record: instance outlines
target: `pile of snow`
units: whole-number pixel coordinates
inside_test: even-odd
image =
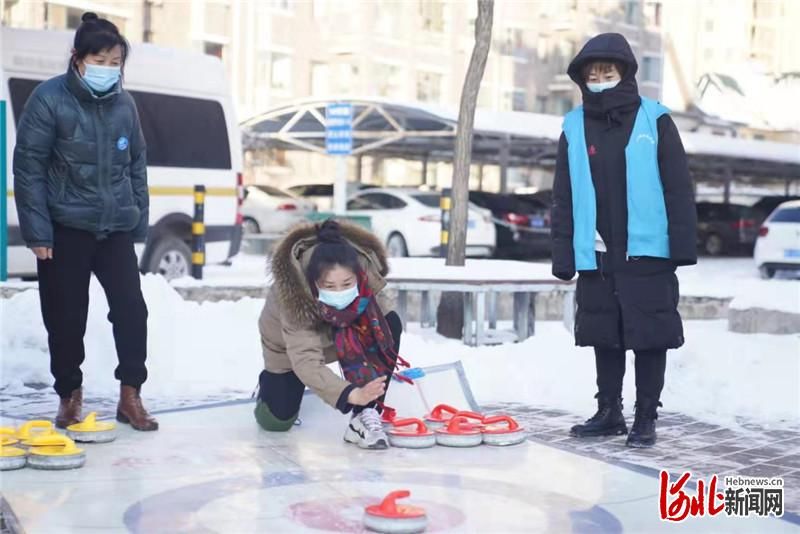
[[[199,303],[184,301],[161,276],[147,275],[142,278],[143,291],[149,308],[148,331],[148,362],[149,378],[144,390],[148,396],[171,397],[200,396],[229,392],[251,392],[255,386],[258,374],[263,366],[257,324],[262,302],[254,299],[245,299],[235,302]],[[47,338],[40,312],[38,291],[26,291],[2,301],[2,322],[0,326],[0,387],[7,393],[31,391],[23,384],[51,384]],[[86,360],[82,368],[87,389],[91,394],[108,395],[117,393],[119,387],[113,376],[117,361],[111,326],[107,320],[108,308],[105,296],[98,282],[93,277],[90,292],[90,307],[85,340]]]
[[[800,417],[800,336],[745,335],[727,332],[725,321],[687,323],[687,346],[669,354],[664,401],[665,410],[682,412],[702,420],[732,426],[748,420],[778,427],[797,423]],[[262,301],[248,298],[237,302],[197,303],[185,301],[160,277],[144,276],[143,289],[149,308],[149,380],[145,387],[147,398],[230,396],[237,399],[252,392],[263,365],[257,323]],[[574,347],[571,334],[557,322],[539,322],[536,335],[523,343],[474,348],[436,336],[431,330],[413,330],[402,337],[401,353],[416,366],[427,366],[461,359],[479,402],[519,402],[541,407],[551,407],[589,415],[593,410],[595,386],[593,351]],[[32,391],[27,385],[51,384],[46,335],[41,319],[37,291],[27,291],[3,301],[0,346],[0,389],[7,394],[20,394]],[[88,394],[115,396],[118,386],[112,375],[117,362],[104,294],[98,284],[93,281],[86,341],[87,358],[83,366]],[[628,410],[635,400],[633,359],[630,355],[624,394]]]

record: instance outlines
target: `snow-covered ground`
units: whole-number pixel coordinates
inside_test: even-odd
[[[732,425],[745,421],[757,421],[764,425],[781,427],[800,422],[800,335],[744,335],[727,332],[725,322],[694,321],[686,323],[686,347],[670,353],[663,403],[671,411],[679,411],[706,421]],[[143,277],[143,288],[149,307],[149,379],[144,391],[149,398],[228,396],[233,399],[248,395],[254,389],[262,363],[257,321],[262,302],[248,298],[237,302],[199,303],[184,301],[162,278],[150,275]],[[592,410],[594,387],[594,364],[591,350],[574,347],[572,337],[560,323],[537,323],[537,335],[523,343],[473,348],[437,336],[430,330],[413,329],[403,337],[401,353],[417,367],[462,359],[479,402],[519,402],[589,414]],[[0,389],[4,394],[26,393],[51,382],[46,337],[39,310],[38,293],[29,290],[1,301],[0,346]],[[103,290],[93,280],[86,343],[87,360],[83,367],[88,394],[114,395],[118,386],[113,378],[116,356]],[[634,400],[632,355],[624,394],[630,406]],[[708,280],[712,287],[729,283],[721,275]],[[787,291],[800,283],[787,281]]]

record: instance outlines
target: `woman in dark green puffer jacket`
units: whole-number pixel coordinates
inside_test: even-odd
[[[62,429],[82,418],[82,375],[80,367],[84,359],[83,337],[86,327],[90,276],[95,273],[107,296],[119,362],[114,376],[122,383],[117,418],[139,430],[157,430],[158,424],[143,408],[139,394],[146,377],[147,309],[142,295],[134,241],[145,241],[148,225],[148,198],[145,144],[134,99],[122,89],[121,74],[130,47],[113,23],[87,12],[76,34],[68,72],[39,85],[26,105],[18,126],[14,158],[14,189],[21,230],[25,242],[37,257],[41,306],[48,337],[54,386],[61,399],[55,424]]]

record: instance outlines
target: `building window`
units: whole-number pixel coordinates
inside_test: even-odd
[[[336,85],[336,91],[341,94],[350,94],[354,92],[359,74],[359,70],[356,65],[349,63],[340,63],[336,65],[335,81]]]
[[[438,103],[441,99],[441,95],[442,75],[437,73],[425,72],[417,72],[417,99],[421,102],[431,102]]]
[[[398,38],[402,29],[400,22],[403,18],[402,9],[404,5],[396,0],[374,0],[376,15],[376,21],[375,28],[380,35],[393,38]]]
[[[422,21],[422,30],[437,33],[443,33],[445,29],[445,5],[443,0],[419,0],[419,11]]]
[[[223,55],[223,45],[219,43],[209,42],[204,42],[204,53],[208,55],[214,56],[222,59]]]
[[[271,58],[270,75],[270,84],[272,89],[281,90],[289,90],[291,85],[291,57],[285,54],[277,53],[273,53]]]
[[[642,80],[648,82],[654,82],[658,83],[661,82],[661,59],[657,57],[644,57],[642,64]]]
[[[539,59],[542,63],[547,64],[550,52],[550,42],[548,37],[544,36],[539,36],[537,43],[537,55]]]
[[[644,6],[644,16],[646,24],[651,27],[661,28],[662,24],[662,5],[660,0],[654,1],[647,1]]]
[[[567,40],[561,40],[558,45],[557,53],[556,57],[557,61],[556,70],[559,74],[565,73],[569,64],[569,63],[576,54],[576,46],[574,42]]]
[[[400,67],[395,65],[381,64],[375,64],[375,70],[377,85],[377,92],[379,96],[394,98],[403,98],[403,88],[402,71]]]
[[[559,115],[563,115],[571,111],[574,106],[571,98],[563,97],[558,100],[559,108],[557,114]]]
[[[547,106],[548,100],[547,96],[537,96],[536,99],[535,112],[544,114],[548,112]]]
[[[311,67],[311,78],[310,82],[311,90],[311,95],[315,97],[321,97],[330,95],[330,86],[329,82],[330,78],[330,68],[326,63],[316,62],[312,62]]]
[[[500,44],[500,53],[504,55],[513,56],[516,50],[519,50],[523,45],[523,30],[518,28],[506,28],[504,39]]]
[[[519,89],[515,89],[510,91],[504,91],[503,96],[502,111],[526,111],[526,94],[524,90]]]

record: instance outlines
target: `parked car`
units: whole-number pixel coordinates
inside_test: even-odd
[[[317,211],[314,203],[290,193],[268,185],[250,185],[245,187],[245,195],[241,210],[243,218],[243,229],[246,234],[281,234],[296,224],[304,221],[310,212]]]
[[[767,219],[760,228],[754,255],[756,264],[763,278],[772,278],[778,270],[788,270],[800,272],[800,200],[782,203]]]
[[[333,184],[306,184],[289,187],[288,191],[296,195],[314,203],[319,211],[331,211],[333,208]],[[347,197],[358,191],[366,189],[375,188],[374,186],[350,182],[347,185]]]
[[[751,252],[758,235],[758,213],[751,207],[743,205],[708,202],[697,202],[698,228],[697,240],[699,248],[706,254],[713,256],[719,256],[724,254],[744,251]]]
[[[470,191],[469,196],[471,202],[479,206],[490,210],[496,230],[497,242],[495,256],[502,257],[526,258],[540,255],[546,255],[550,253],[550,207],[536,198],[529,196],[522,197],[517,195]]]
[[[441,224],[440,195],[434,192],[425,192],[417,190],[376,188],[358,192],[349,198],[347,209],[349,214],[370,216],[373,232],[386,244],[389,255],[394,257],[438,255],[440,250]],[[473,257],[489,257],[493,255],[496,245],[496,234],[490,211],[469,203],[466,255]]]

